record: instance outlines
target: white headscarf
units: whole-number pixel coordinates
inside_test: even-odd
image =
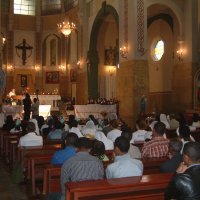
[[[35,133],[38,135],[40,135],[38,124],[36,119],[30,119],[29,122],[33,122],[35,125]]]
[[[91,120],[89,120],[83,128],[82,131],[83,135],[85,135],[89,134],[95,137],[95,132],[97,131],[96,128],[96,127],[93,121]]]
[[[95,138],[100,141],[104,143],[105,147],[105,150],[113,150],[114,149],[114,145],[112,141],[106,137],[104,133],[100,131],[97,131],[95,134]]]
[[[164,114],[160,114],[160,122],[164,123],[167,129],[171,128],[170,127],[169,123],[167,119],[167,116]]]

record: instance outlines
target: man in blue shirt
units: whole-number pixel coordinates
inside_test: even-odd
[[[121,136],[117,138],[114,143],[114,151],[116,156],[115,159],[114,163],[111,164],[107,167],[106,172],[106,176],[108,179],[113,178],[117,178],[135,176],[142,176],[143,172],[143,165],[141,161],[136,159],[131,158],[129,154],[128,153],[130,145],[130,143],[125,137]]]
[[[74,133],[68,133],[65,139],[65,142],[66,146],[63,150],[59,150],[55,152],[51,160],[51,164],[62,165],[63,163],[74,155],[76,154],[76,149],[75,147],[78,140],[78,136]]]

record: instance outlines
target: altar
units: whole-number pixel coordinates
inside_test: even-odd
[[[88,104],[86,105],[76,105],[74,106],[74,110],[76,118],[81,119],[87,119],[89,115],[94,115],[94,117],[98,119],[102,119],[104,117],[100,114],[103,112],[107,112],[108,114],[113,113],[117,113],[117,109],[116,104],[110,105],[93,104]]]
[[[42,105],[51,105],[51,111],[59,111],[59,103],[61,99],[61,96],[59,95],[38,95],[39,101],[41,106]],[[32,102],[35,97],[36,99],[36,95],[30,95]]]

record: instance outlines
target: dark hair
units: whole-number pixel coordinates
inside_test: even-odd
[[[110,123],[113,128],[118,128],[119,125],[118,120],[114,119],[110,122]]]
[[[147,125],[144,119],[141,118],[136,121],[136,125],[138,125],[139,129],[144,130],[147,128]]]
[[[160,122],[156,122],[154,126],[154,128],[157,134],[158,133],[160,135],[164,135],[166,128],[164,123]]]
[[[188,126],[187,125],[183,125],[179,127],[179,131],[180,137],[185,138],[189,138],[190,136],[190,130]]]
[[[36,97],[35,99],[34,97],[33,102],[36,103],[38,99]]]
[[[30,132],[35,132],[35,124],[32,122],[28,122],[27,126],[27,130],[28,134]]]
[[[128,141],[125,137],[121,136],[117,138],[116,139],[114,143],[114,146],[119,148],[120,151],[124,153],[127,153],[130,147],[130,141]]]
[[[183,150],[183,154],[187,155],[193,162],[200,162],[200,143],[196,142],[189,142],[185,144]]]
[[[91,154],[95,156],[100,157],[105,154],[105,146],[103,142],[99,141],[95,141],[95,142],[92,148],[91,153]]]
[[[192,117],[193,122],[198,122],[199,121],[199,117],[198,113],[194,113]]]
[[[132,137],[132,133],[128,131],[124,131],[121,133],[121,137],[122,136],[128,140],[129,141],[131,141]]]
[[[78,136],[74,133],[71,132],[67,134],[65,138],[66,147],[67,146],[74,146],[74,148],[77,144],[78,138]]]
[[[94,116],[95,115],[89,115],[89,118],[93,121],[95,125],[98,125],[98,121],[97,120]]]
[[[181,141],[176,138],[174,138],[170,140],[169,143],[169,149],[170,147],[172,151],[176,153],[180,152],[182,148],[183,144]]]
[[[74,119],[75,120],[71,120],[69,123],[69,127],[71,127],[69,128],[76,127],[78,126],[78,122]]]
[[[90,149],[92,147],[91,144],[90,140],[89,139],[84,137],[80,137],[79,139],[78,137],[77,146],[80,150],[81,148]]]

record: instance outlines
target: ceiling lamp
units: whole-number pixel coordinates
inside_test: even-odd
[[[73,22],[69,22],[66,18],[64,21],[58,24],[57,23],[58,29],[58,31],[65,35],[66,37],[70,35],[72,31],[76,29],[75,24]]]

